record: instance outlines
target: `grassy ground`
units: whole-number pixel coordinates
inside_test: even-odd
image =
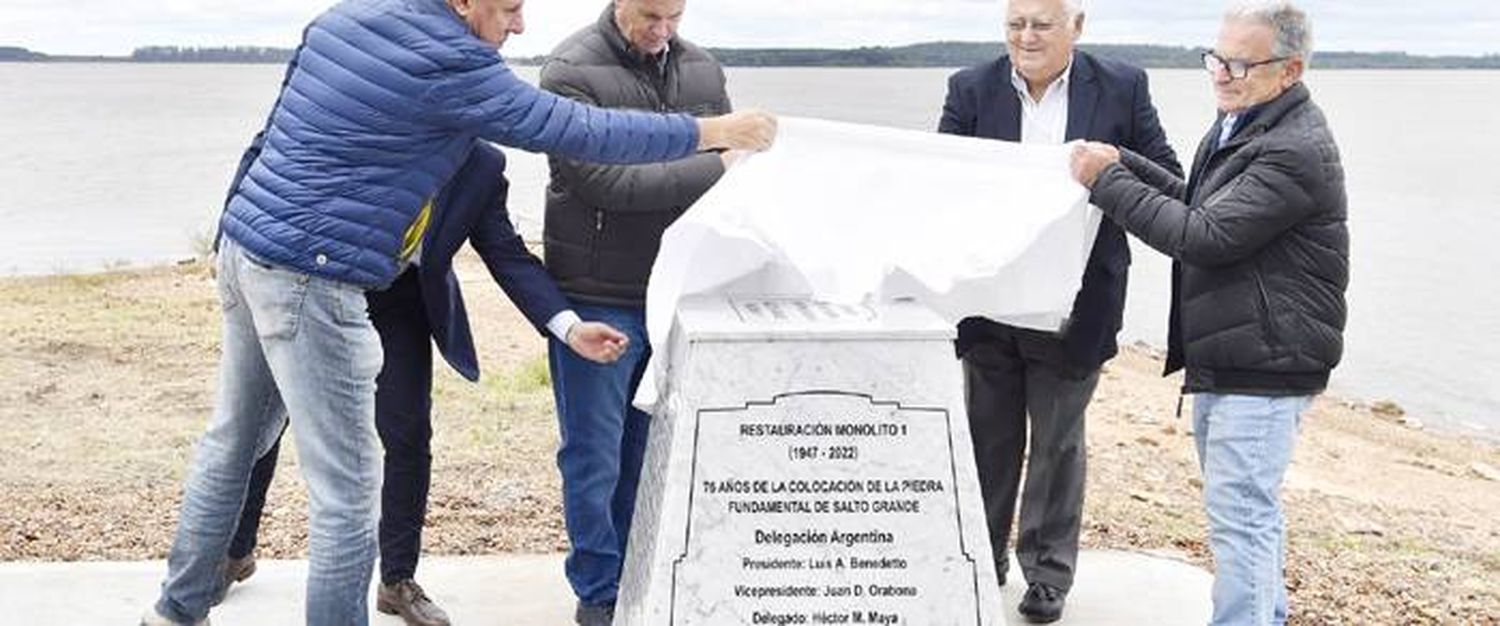
[[[0,451],[0,560],[102,560],[163,558],[169,544],[188,455],[212,408],[218,350],[217,301],[205,266],[197,264],[98,275],[0,279]],[[1498,447],[1403,427],[1388,411],[1322,398],[1307,417],[1286,489],[1290,534],[1288,565],[1295,624],[1500,624],[1500,484],[1492,479],[1500,458]],[[461,263],[485,373],[482,383],[471,386],[445,368],[438,374],[435,393],[435,471],[425,549],[434,555],[556,551],[565,548],[555,466],[556,433],[542,339],[498,293],[472,258]],[[1177,381],[1157,377],[1161,362],[1149,350],[1131,349],[1108,366],[1089,417],[1090,480],[1083,541],[1090,546],[1151,550],[1210,566],[1189,420],[1175,418]],[[269,499],[261,540],[262,555],[294,558],[305,551],[306,499],[289,448]]]

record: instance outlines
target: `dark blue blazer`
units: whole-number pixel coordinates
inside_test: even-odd
[[[471,381],[478,380],[479,369],[468,318],[458,279],[452,269],[452,259],[466,240],[478,254],[494,280],[531,323],[545,336],[547,321],[570,305],[540,260],[530,252],[512,226],[506,207],[508,183],[504,177],[505,158],[501,150],[479,141],[459,170],[438,195],[433,216],[424,240],[417,271],[433,339],[444,357],[454,369]]]
[[[1067,140],[1084,139],[1108,143],[1137,152],[1180,176],[1182,169],[1167,141],[1150,98],[1146,73],[1141,69],[1076,50],[1068,85],[1069,105],[1066,134]],[[1107,218],[1101,224],[1070,316],[1063,330],[1064,355],[1070,365],[1094,370],[1117,353],[1116,336],[1121,326],[1131,254],[1124,232]],[[1021,140],[1021,101],[1011,81],[1012,66],[1007,56],[995,61],[956,72],[951,78],[938,132],[959,135],[1013,141]],[[977,316],[963,320],[958,327],[958,349],[960,356],[974,343],[1007,331],[1008,327]]]
[[[418,267],[418,277],[432,337],[448,364],[471,382],[479,378],[479,367],[459,282],[452,269],[452,259],[466,240],[475,249],[498,285],[534,326],[545,335],[545,323],[570,305],[540,260],[529,251],[511,224],[506,207],[508,183],[504,177],[505,157],[501,151],[487,143],[477,141],[464,163],[437,195],[431,220],[425,234]],[[230,189],[235,189],[260,150],[264,133],[257,135],[245,153]],[[367,294],[372,303],[390,295],[373,290]]]

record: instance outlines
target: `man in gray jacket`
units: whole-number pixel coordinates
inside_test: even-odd
[[[1220,115],[1198,150],[1191,176],[1186,183],[1137,155],[1095,143],[1076,147],[1073,160],[1075,178],[1092,189],[1092,202],[1134,236],[1175,259],[1167,372],[1186,366],[1185,392],[1194,394],[1194,427],[1216,573],[1213,624],[1285,624],[1288,608],[1283,573],[1285,533],[1279,490],[1292,454],[1301,415],[1341,359],[1348,271],[1347,204],[1339,152],[1325,119],[1302,80],[1311,52],[1311,29],[1305,14],[1287,2],[1259,2],[1240,5],[1227,13],[1215,49],[1204,54],[1205,67],[1212,74]]]
[[[635,166],[603,166],[552,157],[545,220],[545,263],[580,316],[610,324],[629,336],[629,350],[612,365],[601,365],[578,358],[560,341],[550,345],[550,367],[561,430],[558,463],[563,478],[564,514],[571,545],[565,571],[578,599],[578,624],[608,624],[612,618],[650,417],[629,405],[650,355],[644,312],[646,285],[664,230],[719,179],[732,155],[707,153],[672,163]],[[706,51],[676,35],[686,0],[614,0],[594,23],[561,42],[541,71],[542,88],[595,106],[710,116],[730,112],[722,67]]]

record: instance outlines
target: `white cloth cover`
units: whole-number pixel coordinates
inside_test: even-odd
[[[776,146],[735,166],[666,232],[648,285],[647,324],[654,355],[636,397],[636,405],[651,412],[662,390],[665,350],[679,299],[695,295],[792,295],[843,303],[914,298],[954,323],[968,316],[982,316],[1029,328],[1056,330],[1071,310],[1101,216],[1087,204],[1087,191],[1070,177],[1067,146],[1040,146],[807,119],[782,118]]]

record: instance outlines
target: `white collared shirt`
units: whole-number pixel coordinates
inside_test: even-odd
[[[1218,145],[1222,147],[1225,144],[1232,138],[1234,130],[1240,115],[1233,113],[1225,115],[1221,123]]]
[[[1032,98],[1026,80],[1012,66],[1011,79],[1022,106],[1021,133],[1021,144],[1064,144],[1066,139],[1069,98],[1068,89],[1072,64],[1071,58],[1068,64],[1058,78],[1049,85],[1038,102]]]
[[[1072,58],[1058,78],[1049,85],[1039,101],[1033,99],[1026,81],[1012,66],[1011,77],[1012,84],[1018,95],[1022,110],[1021,121],[1021,144],[1036,144],[1059,145],[1066,142],[1067,123],[1069,103],[1068,89],[1073,62]],[[1016,315],[995,320],[1002,323],[1025,328],[1043,328],[1056,326],[1058,321],[1053,315]]]

